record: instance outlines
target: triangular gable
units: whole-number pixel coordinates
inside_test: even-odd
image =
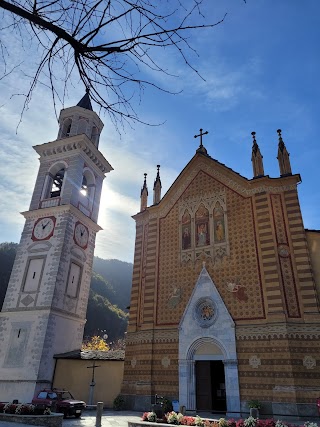
[[[279,193],[285,190],[296,189],[297,182],[301,180],[300,175],[293,175],[289,177],[283,177],[271,178],[267,175],[262,177],[249,179],[241,175],[225,165],[207,155],[200,153],[196,153],[190,161],[180,173],[158,204],[149,207],[143,212],[149,212],[150,218],[157,217],[163,217],[167,215],[172,208],[182,196],[200,172],[204,173],[221,183],[223,186],[244,197],[250,197],[257,193],[266,192]],[[138,218],[135,214],[132,218]]]
[[[225,359],[236,359],[235,340],[235,324],[226,306],[204,265],[198,279],[180,322],[179,329],[179,358],[183,359],[193,357],[190,353],[196,351],[195,343],[200,343],[204,338],[209,337],[221,350]]]

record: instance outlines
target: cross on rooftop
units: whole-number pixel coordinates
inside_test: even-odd
[[[202,148],[203,147],[202,140],[202,136],[208,134],[208,131],[204,132],[203,133],[203,129],[200,129],[200,134],[198,135],[194,135],[194,138],[200,137],[200,143],[199,148]]]

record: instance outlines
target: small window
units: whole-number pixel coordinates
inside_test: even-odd
[[[58,396],[57,395],[55,392],[49,392],[48,394],[48,398],[52,400],[56,400]]]
[[[87,127],[87,123],[86,119],[82,118],[81,118],[78,123],[77,135],[78,134],[85,134],[86,132]]]
[[[47,392],[43,391],[41,391],[38,395],[38,399],[46,399],[47,397]]]
[[[97,145],[99,135],[99,131],[97,127],[95,125],[92,129],[91,137],[91,141],[96,145]]]
[[[70,392],[63,392],[64,393],[61,393],[60,397],[62,398],[60,399],[67,400],[74,399],[74,398]]]

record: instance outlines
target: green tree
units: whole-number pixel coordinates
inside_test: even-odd
[[[17,250],[18,244],[11,242],[12,243],[6,242],[0,244],[0,311],[1,311],[6,292],[12,269]]]

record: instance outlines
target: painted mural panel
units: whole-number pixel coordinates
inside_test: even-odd
[[[195,238],[196,246],[199,247],[210,245],[209,221],[209,213],[207,209],[202,205],[201,205],[197,211],[195,215],[195,225],[196,223],[195,232]]]
[[[217,203],[214,209],[214,215],[213,213],[214,221],[214,240],[216,243],[220,243],[225,242],[226,239],[225,234],[225,226],[224,213],[222,208],[220,204],[218,203]]]
[[[188,211],[186,210],[182,218],[182,250],[190,249],[191,247],[191,217]]]

